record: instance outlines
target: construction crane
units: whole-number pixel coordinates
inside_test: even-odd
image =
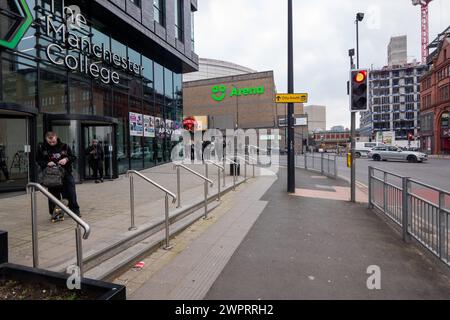
[[[434,0],[412,0],[412,4],[416,6],[416,5],[420,5],[421,7],[421,38],[422,44],[421,42],[422,62],[424,64],[426,64],[428,55],[429,53],[428,49],[429,39],[429,18],[428,7],[429,3]]]

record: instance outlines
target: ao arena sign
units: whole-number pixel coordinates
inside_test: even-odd
[[[56,65],[64,66],[72,71],[88,75],[106,84],[118,84],[120,81],[119,73],[103,65],[109,65],[127,72],[140,76],[144,69],[142,66],[130,61],[128,57],[122,57],[105,48],[105,44],[101,43],[92,43],[90,37],[81,35],[84,33],[89,33],[89,27],[86,19],[80,12],[78,6],[72,6],[64,8],[67,23],[58,22],[54,20],[52,15],[48,15],[41,18],[44,22],[45,34],[50,38],[59,40],[58,43],[54,42],[46,47],[46,55],[50,62]],[[78,55],[66,54],[72,51],[84,52],[84,55]]]
[[[220,102],[223,101],[228,94],[228,91],[230,97],[238,96],[261,95],[265,93],[265,89],[264,86],[255,87],[239,88],[233,87],[229,93],[228,89],[226,85],[216,85],[211,88],[211,98],[216,101]]]

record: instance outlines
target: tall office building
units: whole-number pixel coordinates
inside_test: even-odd
[[[314,105],[310,105],[308,106],[304,106],[304,113],[308,115],[308,131],[311,133],[318,131],[324,131],[327,129],[326,124],[326,106]]]
[[[427,70],[427,66],[416,62],[402,65],[388,66],[378,70],[371,70],[369,74],[369,111],[361,113],[360,126],[360,135],[375,139],[377,132],[390,131],[395,131],[396,140],[407,140],[409,133],[413,133],[414,137],[418,137],[419,123],[420,97],[420,78]]]
[[[389,66],[398,65],[402,65],[407,63],[407,37],[405,34],[404,36],[392,37],[388,46],[388,64]]]

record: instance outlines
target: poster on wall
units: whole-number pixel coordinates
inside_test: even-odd
[[[166,131],[165,131],[168,136],[171,136],[173,132],[174,128],[174,121],[172,120],[166,120]]]
[[[383,132],[383,144],[390,145],[395,145],[395,132],[390,131],[388,132]]]
[[[154,138],[155,136],[155,118],[151,116],[145,115],[143,116],[144,120],[144,137]]]
[[[130,135],[133,136],[142,136],[143,134],[143,115],[136,113],[129,112],[130,130]]]

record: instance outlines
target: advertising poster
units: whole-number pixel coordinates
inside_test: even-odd
[[[395,143],[395,132],[391,132],[392,131],[388,132],[383,132],[383,144],[390,145],[394,145]]]
[[[155,136],[155,128],[154,117],[146,115],[144,115],[144,137],[154,138]]]
[[[174,127],[174,121],[170,120],[166,120],[166,129],[165,131],[168,136],[171,136],[173,132],[174,128],[173,125]]]
[[[130,112],[129,114],[130,128],[130,135],[133,136],[142,136],[143,134],[143,116],[140,114]]]

